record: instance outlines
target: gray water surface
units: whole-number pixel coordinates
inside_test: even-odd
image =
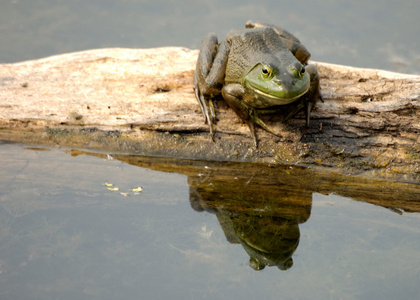
[[[414,213],[396,212],[386,208],[338,196],[313,193],[276,186],[261,187],[261,193],[268,189],[284,189],[284,193],[301,195],[299,202],[289,202],[289,198],[253,207],[257,195],[236,193],[239,199],[217,201],[222,196],[215,180],[211,196],[204,198],[205,193],[195,181],[207,182],[205,172],[194,178],[172,173],[159,172],[125,163],[106,155],[99,156],[79,155],[74,151],[38,148],[15,144],[0,143],[0,285],[0,299],[417,299],[420,295],[420,214]],[[268,265],[258,272],[251,267],[250,258],[265,256]],[[256,180],[251,173],[243,187]],[[235,178],[224,178],[226,182],[235,182]],[[132,192],[140,187],[142,191]]]
[[[313,60],[361,67],[378,68],[394,71],[420,74],[420,19],[418,15],[420,10],[420,1],[416,0],[351,1],[339,0],[292,1],[278,0],[245,1],[241,0],[225,1],[207,1],[185,0],[181,1],[159,0],[94,0],[86,1],[74,0],[70,1],[58,0],[0,0],[0,62],[14,62],[63,53],[95,48],[114,47],[145,48],[167,46],[181,46],[195,49],[199,48],[203,37],[209,32],[216,32],[221,40],[231,28],[242,28],[248,19],[275,24],[291,31],[301,40],[311,53]]]

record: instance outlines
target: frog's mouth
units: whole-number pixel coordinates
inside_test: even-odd
[[[259,86],[255,85],[251,82],[247,81],[246,84],[248,89],[252,91],[259,96],[268,101],[273,103],[275,103],[270,105],[284,105],[292,103],[305,94],[309,89],[309,84],[307,88],[302,90],[298,93],[297,94],[284,91],[280,92],[284,95],[281,96],[278,94],[269,93],[262,90],[261,90]]]

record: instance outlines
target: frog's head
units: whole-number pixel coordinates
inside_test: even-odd
[[[280,64],[266,63],[258,63],[249,71],[243,79],[243,86],[250,90],[254,91],[258,98],[262,98],[273,105],[283,105],[291,103],[306,93],[310,86],[310,74],[306,72],[305,68],[299,61],[295,60],[287,66],[279,68],[276,66]]]

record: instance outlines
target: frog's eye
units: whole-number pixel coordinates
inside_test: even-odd
[[[289,70],[290,70],[292,74],[294,74],[296,77],[301,78],[305,76],[306,70],[304,66],[298,62],[297,61],[291,65]]]
[[[262,72],[263,77],[267,78],[268,77],[271,75],[272,71],[272,69],[267,65],[263,65],[261,72]]]
[[[306,70],[304,66],[303,65],[299,72],[300,77],[304,77],[302,76],[305,74]]]

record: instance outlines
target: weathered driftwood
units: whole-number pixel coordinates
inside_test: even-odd
[[[20,142],[92,149],[107,152],[211,160],[265,162],[273,164],[296,164],[351,174],[360,174],[392,178],[416,183],[420,182],[420,76],[405,75],[378,70],[364,69],[321,63],[316,63],[321,77],[321,87],[325,102],[319,103],[312,113],[310,128],[306,128],[303,113],[285,123],[281,122],[282,116],[266,117],[267,122],[282,134],[284,138],[277,138],[259,129],[260,147],[254,150],[248,129],[222,100],[218,102],[217,112],[219,121],[216,127],[216,143],[212,142],[192,88],[192,79],[198,51],[181,48],[135,49],[101,49],[61,55],[33,61],[0,65],[0,139]]]

